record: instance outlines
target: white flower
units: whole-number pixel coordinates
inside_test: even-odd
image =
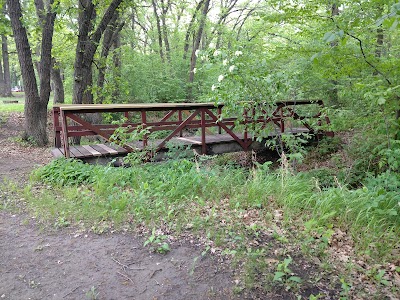
[[[213,56],[215,57],[221,54],[221,51],[219,50],[215,50]]]
[[[241,51],[236,51],[235,54],[235,56],[239,56],[243,54],[243,52]]]
[[[223,64],[225,67],[228,63],[228,60],[226,59],[223,60]]]
[[[198,56],[200,52],[200,51],[198,48],[195,52],[195,56],[198,57]]]
[[[221,82],[224,78],[224,76],[223,75],[219,75],[218,80],[218,82]]]
[[[212,85],[211,89],[213,92],[216,88],[216,86],[214,85]]]
[[[233,72],[235,69],[236,68],[235,65],[233,65],[229,67],[229,72]]]
[[[209,46],[209,48],[213,49],[217,46],[213,43],[210,43]]]
[[[197,68],[194,68],[193,71],[194,74],[196,74],[197,70]]]

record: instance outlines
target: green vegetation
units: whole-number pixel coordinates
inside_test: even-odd
[[[257,291],[264,293],[276,290],[311,299],[328,298],[327,293],[342,299],[372,297],[377,299],[394,298],[399,294],[400,168],[400,41],[399,35],[400,3],[379,0],[345,1],[207,1],[172,0],[165,6],[163,1],[135,1],[135,6],[124,0],[113,22],[99,41],[91,41],[98,49],[87,65],[92,79],[83,90],[97,103],[177,102],[185,101],[224,102],[227,116],[241,116],[244,108],[269,107],[281,100],[322,99],[336,137],[308,147],[302,141],[282,136],[286,146],[281,145],[279,167],[271,163],[256,164],[251,168],[243,168],[227,156],[182,158],[160,163],[140,164],[143,157],[136,153],[129,155],[130,169],[87,165],[73,160],[57,160],[35,172],[32,183],[21,193],[11,186],[5,189],[25,200],[17,201],[10,197],[2,197],[1,209],[12,209],[22,204],[43,223],[55,228],[77,226],[100,234],[111,230],[145,228],[145,246],[158,253],[173,251],[173,239],[195,237],[204,245],[203,255],[225,255],[239,270],[236,292]],[[89,1],[95,11],[82,20],[77,17],[77,2],[58,1],[52,54],[63,77],[66,94],[73,94],[73,83],[83,78],[73,75],[79,25],[98,24],[109,2]],[[30,38],[32,49],[40,49],[41,32],[33,1],[25,1],[23,7],[24,23],[32,34]],[[127,141],[147,133],[139,130],[129,134],[122,128],[114,133],[114,140]],[[14,45],[10,45],[10,58],[15,85],[19,76]],[[6,104],[0,101],[0,112],[23,111],[23,104]],[[187,152],[172,144],[172,158]],[[257,136],[267,135],[270,128],[257,128]],[[94,26],[88,36],[96,36]],[[291,150],[282,155],[283,148]],[[321,285],[327,289],[311,288]],[[0,116],[0,125],[6,120]],[[111,116],[103,116],[108,122]]]
[[[151,250],[160,253],[172,251],[170,244],[174,237],[183,239],[189,234],[203,241],[205,253],[219,253],[232,258],[234,262],[242,264],[242,273],[238,290],[257,289],[268,291],[281,289],[295,295],[305,295],[304,291],[326,274],[332,277],[331,291],[335,291],[335,286],[346,283],[341,293],[347,295],[352,284],[352,271],[364,272],[371,282],[382,287],[375,294],[379,297],[387,289],[399,289],[393,283],[394,278],[387,275],[383,265],[393,263],[399,256],[397,245],[400,231],[399,215],[400,211],[398,189],[392,184],[400,182],[397,172],[384,172],[375,176],[369,175],[360,182],[361,188],[355,189],[325,171],[317,171],[294,173],[287,165],[272,171],[269,163],[247,170],[234,165],[220,165],[221,157],[214,158],[210,157],[202,161],[185,159],[167,161],[163,163],[134,164],[129,169],[85,164],[75,160],[58,159],[34,172],[33,179],[44,184],[39,190],[26,186],[23,197],[29,211],[44,224],[58,228],[72,225],[82,227],[97,233],[126,228],[133,230],[145,224],[148,234],[145,243]],[[362,259],[369,265],[376,266],[376,271],[360,270],[349,262],[335,261],[338,272],[328,265],[333,253],[344,250],[344,256]],[[301,264],[314,257],[321,263],[312,265],[321,273],[298,269]],[[364,295],[368,291],[359,286],[351,291],[352,295]],[[3,201],[3,208],[14,205]],[[327,295],[320,291],[320,296]]]

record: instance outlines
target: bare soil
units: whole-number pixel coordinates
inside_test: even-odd
[[[130,233],[118,233],[98,235],[87,233],[78,233],[71,229],[53,232],[39,227],[33,218],[24,214],[16,215],[6,211],[0,211],[0,299],[174,299],[232,299],[237,298],[232,292],[234,272],[219,258],[201,258],[201,250],[190,244],[178,243],[171,245],[171,251],[166,255],[151,253],[143,245],[143,239]],[[51,161],[50,148],[29,147],[18,142],[18,136],[22,131],[23,117],[16,113],[6,117],[0,115],[0,181],[11,181],[23,187],[32,169]],[[9,195],[0,189],[0,200],[5,200]]]

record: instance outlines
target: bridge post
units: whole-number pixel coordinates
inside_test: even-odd
[[[201,136],[202,150],[202,154],[205,155],[207,151],[206,148],[206,135],[205,118],[206,114],[205,113],[205,109],[203,108],[201,108]]]
[[[54,146],[57,148],[61,148],[61,140],[60,125],[59,119],[60,117],[60,108],[58,107],[53,107],[53,119],[54,137]]]
[[[221,134],[222,133],[222,129],[219,123],[221,119],[222,113],[222,107],[220,106],[219,105],[217,109],[218,127],[218,134]]]
[[[182,111],[180,108],[178,111],[178,119],[180,125],[182,122]],[[183,136],[183,132],[182,129],[179,133],[179,136],[181,137]]]
[[[248,115],[247,108],[245,107],[243,112],[244,122],[245,127],[244,132],[244,141],[247,142],[248,138],[248,132],[247,126],[248,122],[247,124],[248,119],[247,121]],[[248,149],[243,149],[246,150]]]
[[[62,138],[63,142],[64,154],[66,158],[70,158],[70,153],[68,137],[68,131],[67,127],[68,127],[66,116],[67,118],[66,112],[65,114],[64,110],[60,109],[60,113],[62,129]]]
[[[146,129],[147,125],[146,110],[143,110],[142,108],[141,112],[142,128],[143,130]],[[145,134],[143,138],[143,148],[146,148],[147,146],[147,134]]]
[[[283,106],[281,106],[280,109],[280,127],[281,133],[284,133],[285,129],[285,126],[283,112]]]

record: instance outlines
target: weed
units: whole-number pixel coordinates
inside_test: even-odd
[[[310,220],[304,223],[305,230],[304,231],[305,239],[303,243],[303,251],[307,252],[310,254],[315,254],[320,257],[323,257],[325,254],[325,250],[327,250],[329,246],[330,240],[334,232],[332,223],[327,225],[328,226],[323,226],[319,225],[319,221],[314,219],[310,219]],[[325,215],[324,218],[329,218],[331,215]]]
[[[346,282],[344,278],[342,278],[340,279],[341,285],[341,289],[342,289],[340,293],[340,300],[344,300],[348,299],[348,296],[350,291],[352,287],[352,285],[350,283]]]
[[[286,290],[289,290],[296,286],[302,282],[301,278],[297,276],[294,276],[294,274],[290,268],[289,269],[289,265],[294,261],[292,259],[289,255],[288,257],[283,260],[283,261],[278,263],[274,274],[273,281],[276,282],[280,283],[284,285]]]
[[[380,284],[384,286],[389,286],[390,284],[390,282],[384,278],[385,274],[385,270],[374,268],[372,268],[366,272],[366,275]]]
[[[189,159],[194,157],[194,153],[190,145],[185,145],[181,143],[172,141],[170,141],[166,143],[166,147],[168,148],[167,157],[170,159]]]
[[[97,290],[95,286],[92,286],[89,291],[86,292],[86,298],[92,300],[94,300],[98,299],[99,293]]]
[[[13,141],[19,144],[24,147],[37,146],[37,145],[33,137],[29,136],[25,138],[26,137],[22,137],[18,136],[19,137],[12,138]]]
[[[158,234],[155,229],[156,228],[153,228],[152,233],[147,239],[144,243],[144,247],[145,246],[149,245],[151,250],[151,251],[156,252],[161,254],[165,254],[169,252],[171,250],[169,245],[166,241],[168,237],[167,236],[162,234]]]
[[[55,227],[58,228],[67,227],[71,224],[70,223],[67,219],[66,220],[65,213],[61,213],[61,214],[57,219],[54,224]]]
[[[318,157],[320,159],[324,158],[331,154],[336,152],[342,148],[342,142],[340,138],[338,137],[332,137],[334,138],[328,137],[324,137],[322,140],[318,141],[318,143],[316,147],[311,151],[317,153],[313,154]]]

